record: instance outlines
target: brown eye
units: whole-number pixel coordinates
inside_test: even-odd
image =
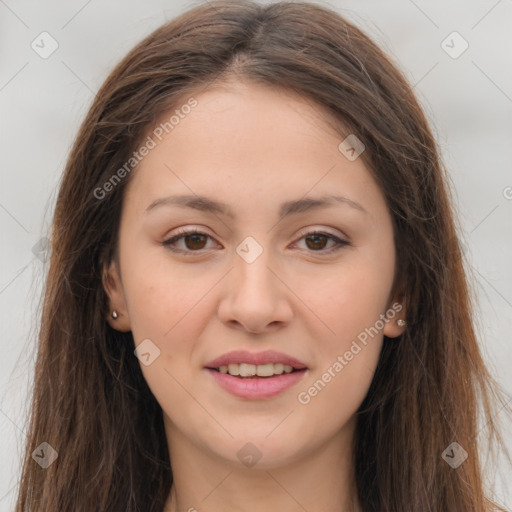
[[[320,250],[324,249],[326,244],[328,240],[328,237],[322,234],[313,234],[305,237],[306,243],[306,244],[310,249],[315,250]],[[309,240],[312,243],[308,243]]]
[[[193,230],[181,232],[167,240],[166,240],[161,243],[172,251],[186,254],[190,254],[195,252],[199,252],[206,248],[207,242],[211,238],[208,234]],[[178,243],[183,241],[182,247],[177,247]]]
[[[339,238],[329,233],[319,232],[314,231],[303,235],[300,240],[305,240],[306,250],[313,252],[317,252],[323,254],[327,254],[338,250],[345,246],[350,245],[348,241]],[[330,240],[332,243],[331,247],[326,247]]]
[[[187,249],[196,250],[203,249],[206,241],[207,235],[200,234],[194,233],[196,234],[187,235],[183,237]]]

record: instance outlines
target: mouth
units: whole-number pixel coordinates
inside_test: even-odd
[[[305,367],[299,368],[291,365],[280,363],[255,364],[245,363],[233,363],[226,365],[222,365],[218,367],[207,367],[207,369],[215,371],[222,374],[226,374],[241,379],[267,379],[286,374],[299,372],[303,372],[307,369]]]
[[[204,368],[213,378],[213,381],[226,391],[235,396],[247,400],[258,400],[269,399],[278,395],[298,384],[304,377],[308,371],[308,367],[301,361],[289,355],[272,350],[268,350],[257,353],[245,350],[236,350],[224,354],[207,363]]]
[[[277,363],[256,365],[244,363],[231,363],[228,365],[222,365],[219,367],[206,367],[205,370],[213,377],[213,382],[220,386],[223,390],[239,398],[246,400],[263,400],[270,399],[279,395],[289,389],[297,385],[305,376],[308,370],[307,368],[295,368],[290,365],[286,365]]]

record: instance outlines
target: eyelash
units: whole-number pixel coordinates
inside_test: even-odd
[[[200,253],[208,249],[203,249],[195,251],[191,250],[184,250],[173,248],[172,245],[181,239],[195,234],[207,236],[209,238],[213,238],[209,235],[196,229],[190,230],[180,230],[171,238],[162,242],[162,245],[173,252],[182,254],[187,256],[191,256],[197,253]],[[336,252],[346,246],[351,244],[347,241],[339,238],[327,232],[314,230],[301,235],[300,240],[308,236],[317,235],[322,235],[336,242],[335,246],[325,250],[317,250],[319,251],[310,250],[314,253],[329,254]]]

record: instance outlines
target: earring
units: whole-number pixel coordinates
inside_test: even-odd
[[[403,327],[408,324],[403,320],[402,319],[398,319],[397,321],[397,325],[401,327]]]
[[[116,310],[113,310],[111,315],[114,320],[118,318],[118,314]]]

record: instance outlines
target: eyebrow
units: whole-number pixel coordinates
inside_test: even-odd
[[[175,205],[210,213],[222,215],[235,219],[235,215],[227,204],[215,200],[204,196],[194,195],[176,195],[156,199],[145,209],[146,213],[160,206],[170,206]],[[287,216],[302,213],[314,209],[323,208],[339,204],[345,204],[368,215],[368,213],[361,204],[342,196],[328,195],[315,198],[303,198],[296,200],[287,201],[281,204],[278,217],[282,218]]]

